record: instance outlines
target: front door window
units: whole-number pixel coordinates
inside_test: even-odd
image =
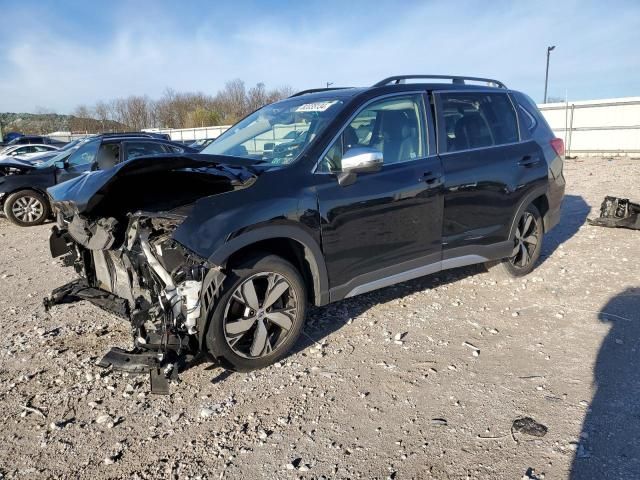
[[[321,161],[318,168],[319,172],[338,172],[342,170],[341,164],[344,154],[350,149],[356,147],[370,147],[382,152],[384,165],[396,164],[411,161],[426,156],[425,127],[423,123],[422,102],[422,95],[399,96],[376,101],[367,106],[349,123]]]

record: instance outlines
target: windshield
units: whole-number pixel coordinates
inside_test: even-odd
[[[204,149],[202,153],[234,156],[257,160],[274,165],[290,164],[297,160],[305,147],[314,141],[343,108],[344,101],[336,98],[328,98],[320,100],[311,100],[302,96],[268,105],[250,115],[232,127]]]

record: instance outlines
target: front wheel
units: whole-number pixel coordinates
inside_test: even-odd
[[[50,211],[48,202],[44,195],[32,190],[23,190],[14,193],[8,196],[4,203],[4,211],[7,218],[13,223],[20,226],[32,226],[42,224],[48,216]]]
[[[293,347],[301,332],[306,314],[306,289],[303,279],[295,267],[281,257],[273,255],[264,255],[247,260],[233,269],[223,283],[221,295],[210,313],[206,339],[207,348],[227,369],[238,371],[248,371],[265,367],[279,360]]]

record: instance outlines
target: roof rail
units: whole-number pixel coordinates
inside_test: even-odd
[[[500,88],[507,88],[505,84],[497,80],[487,78],[451,75],[399,75],[395,76],[392,76],[380,81],[373,85],[375,87],[385,86],[391,84],[398,84],[405,83],[405,80],[410,79],[440,79],[451,80],[453,84],[465,84],[465,80],[485,82],[494,84]]]
[[[144,137],[151,137],[156,132],[148,132],[133,131],[129,132],[109,132],[99,133],[95,136],[110,137],[126,136],[133,137],[137,137],[135,136]]]
[[[308,94],[327,91],[338,90],[346,89],[352,87],[333,87],[329,88],[321,88],[309,89],[305,90],[295,93],[289,97],[287,98],[291,98],[303,95]]]

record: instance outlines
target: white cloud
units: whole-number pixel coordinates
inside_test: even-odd
[[[327,15],[300,23],[288,22],[284,14],[280,20],[253,18],[224,32],[216,28],[223,20],[203,11],[203,20],[188,29],[168,12],[140,21],[140,15],[120,16],[113,32],[101,43],[73,40],[59,35],[45,24],[15,32],[4,44],[5,54],[0,62],[0,111],[30,111],[38,105],[61,111],[68,111],[78,104],[133,94],[160,95],[165,87],[214,93],[228,80],[242,77],[249,85],[263,80],[268,86],[288,84],[300,89],[320,86],[329,80],[338,85],[368,85],[386,76],[399,73],[451,73],[496,77],[539,98],[543,88],[546,45],[559,45],[552,55],[550,95],[563,96],[566,88],[572,98],[632,95],[640,83],[639,34],[636,26],[639,10],[637,6],[629,6],[625,15],[620,15],[620,8],[559,2],[501,4],[495,7],[473,2],[451,2],[406,6],[388,7],[386,12],[370,12],[359,17],[350,10],[344,17]]]

